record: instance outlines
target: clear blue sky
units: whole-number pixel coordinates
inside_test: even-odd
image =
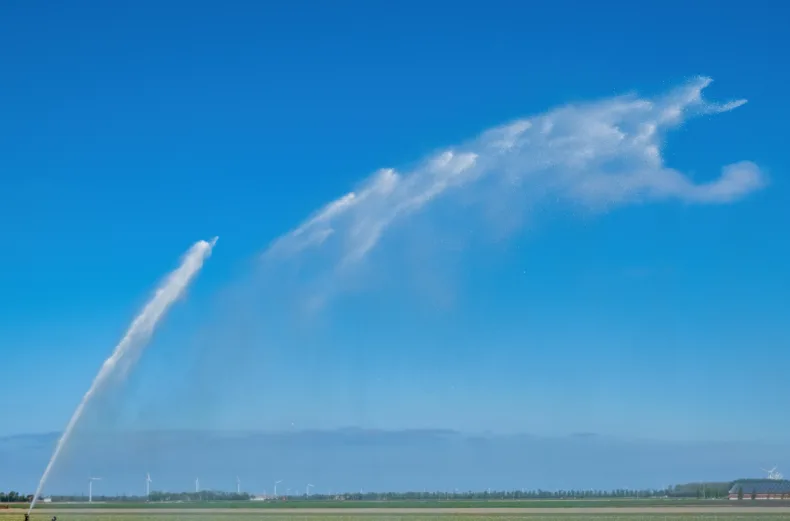
[[[786,10],[776,2],[452,2],[292,2],[6,2],[0,9],[0,101],[0,223],[4,234],[0,267],[0,394],[9,423],[0,422],[0,434],[60,430],[94,375],[158,280],[194,241],[220,235],[218,247],[183,304],[174,309],[149,350],[122,404],[145,426],[165,425],[168,415],[147,404],[164,397],[185,402],[181,422],[228,428],[331,427],[349,425],[556,433],[588,431],[629,436],[693,439],[755,438],[790,427],[785,411],[790,385],[786,377],[790,287],[786,123],[788,119]],[[216,296],[265,246],[379,168],[410,165],[439,148],[463,142],[489,127],[571,102],[584,102],[634,91],[652,97],[698,75],[714,78],[705,95],[713,100],[748,99],[750,103],[730,113],[695,119],[670,135],[663,154],[668,165],[698,179],[713,178],[725,164],[752,160],[770,177],[770,186],[729,204],[697,205],[671,200],[624,206],[598,216],[565,213],[533,220],[502,245],[477,244],[452,260],[452,270],[439,262],[419,275],[453,297],[436,306],[418,292],[370,291],[325,308],[304,349],[297,334],[248,346],[243,364],[230,360],[223,371],[219,345],[195,354],[192,330],[218,307]],[[378,275],[397,279],[399,266],[383,263]],[[177,362],[172,380],[162,378],[164,364]],[[182,368],[202,364],[216,369],[216,375]]]

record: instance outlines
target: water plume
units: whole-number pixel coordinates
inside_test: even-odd
[[[294,229],[274,241],[263,255],[264,260],[320,257],[319,268],[330,287],[339,274],[354,278],[359,270],[359,262],[378,246],[388,230],[418,213],[425,215],[441,199],[451,195],[481,203],[488,216],[505,213],[512,215],[542,203],[563,204],[587,210],[607,210],[618,206],[676,199],[691,204],[729,204],[763,187],[767,181],[759,166],[746,160],[723,166],[719,178],[700,182],[666,165],[661,153],[666,134],[694,117],[726,113],[745,104],[746,99],[720,103],[706,101],[701,93],[713,80],[699,76],[674,89],[651,98],[628,95],[560,107],[487,130],[467,142],[446,149],[405,170],[381,169],[362,182],[358,188],[325,205]],[[462,212],[457,212],[448,225],[457,230]]]
[[[130,327],[109,358],[105,361],[88,390],[75,410],[57,444],[50,460],[41,478],[28,511],[32,511],[43,489],[49,475],[63,448],[67,444],[87,405],[108,383],[121,381],[141,355],[157,324],[164,316],[172,304],[179,298],[210,255],[217,240],[216,236],[211,242],[197,241],[183,257],[181,264],[177,269],[169,274],[139,315],[135,318]]]
[[[767,180],[759,166],[748,161],[732,163],[704,179],[672,168],[663,146],[670,132],[705,115],[724,114],[745,104],[743,100],[720,103],[702,97],[711,79],[696,78],[656,96],[625,95],[560,106],[494,127],[406,167],[381,169],[359,183],[355,189],[325,204],[263,251],[254,270],[245,271],[213,301],[212,313],[178,344],[190,343],[183,388],[168,390],[180,396],[167,404],[153,395],[136,416],[141,424],[214,427],[237,413],[247,424],[260,425],[248,414],[244,396],[256,396],[255,407],[267,409],[264,426],[289,428],[296,414],[310,422],[310,413],[286,407],[279,417],[281,385],[319,396],[332,415],[321,421],[368,424],[365,373],[367,348],[347,364],[336,364],[348,373],[327,371],[325,367],[352,350],[341,346],[348,342],[375,342],[373,332],[367,338],[331,324],[359,319],[359,303],[387,325],[389,311],[409,313],[410,304],[452,306],[456,295],[454,272],[461,267],[461,251],[478,238],[488,244],[521,225],[523,214],[539,217],[537,210],[601,211],[631,205],[670,201],[701,205],[731,204],[762,188]],[[334,297],[376,291],[376,304]],[[282,368],[292,367],[294,349],[299,349],[303,363],[286,378]],[[331,385],[340,390],[336,394],[324,392]],[[717,125],[717,118],[710,117],[704,125]],[[394,328],[406,329],[400,321]]]

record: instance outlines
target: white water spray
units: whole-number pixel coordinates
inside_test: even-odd
[[[74,412],[57,444],[52,456],[42,476],[30,506],[28,513],[32,511],[41,493],[53,466],[63,448],[66,444],[90,400],[114,377],[121,380],[141,354],[159,321],[165,314],[171,305],[179,298],[210,254],[218,238],[214,238],[211,242],[201,241],[194,244],[184,256],[181,265],[167,277],[141,312],[134,320],[126,334],[100,369],[93,382]]]

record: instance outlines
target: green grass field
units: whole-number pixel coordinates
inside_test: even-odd
[[[523,521],[702,521],[787,521],[790,517],[786,515],[756,514],[751,515],[735,514],[677,514],[599,515],[595,514],[573,515],[552,515],[508,514],[506,511],[500,514],[461,514],[457,513],[413,514],[392,515],[384,512],[372,514],[301,514],[297,512],[290,514],[267,514],[263,511],[259,514],[216,514],[208,512],[204,514],[161,514],[157,515],[135,514],[76,514],[72,516],[65,513],[58,515],[58,521],[248,521],[260,519],[267,521],[318,521],[322,519],[334,521]],[[31,516],[31,521],[49,521],[49,517],[42,512]],[[0,519],[11,521],[17,516],[7,515],[0,515]]]
[[[149,508],[164,509],[204,508],[243,509],[299,509],[303,508],[324,509],[377,508],[381,509],[398,508],[425,508],[448,509],[471,508],[585,508],[608,507],[657,507],[730,505],[729,500],[663,499],[618,499],[540,500],[426,500],[368,501],[239,501],[140,503],[115,502],[111,503],[60,503],[56,504],[38,503],[35,509],[42,510],[55,508],[61,510],[72,508],[84,509],[88,508],[109,509],[145,509]],[[9,505],[13,508],[27,508],[27,504]],[[749,506],[753,503],[744,501],[741,506]],[[790,502],[782,502],[784,506]]]
[[[536,500],[506,501],[501,500],[395,501],[357,501],[229,502],[225,501],[184,503],[107,503],[39,504],[34,511],[30,521],[49,521],[54,513],[62,521],[252,521],[258,519],[268,521],[398,521],[514,521],[518,520],[543,521],[790,521],[790,502],[741,501],[737,503],[725,500],[620,499],[616,500]],[[0,521],[22,521],[26,505],[21,504],[6,510],[0,510]]]

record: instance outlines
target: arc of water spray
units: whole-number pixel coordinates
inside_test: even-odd
[[[123,378],[134,363],[139,357],[158,323],[170,307],[182,294],[193,278],[200,270],[204,262],[209,256],[218,238],[216,237],[209,242],[198,240],[183,257],[180,266],[168,275],[164,281],[157,289],[153,297],[134,320],[124,336],[99,371],[90,387],[81,400],[58,441],[52,456],[42,476],[28,511],[29,514],[34,507],[57,458],[68,441],[75,427],[81,418],[86,406],[97,393],[115,376]]]

